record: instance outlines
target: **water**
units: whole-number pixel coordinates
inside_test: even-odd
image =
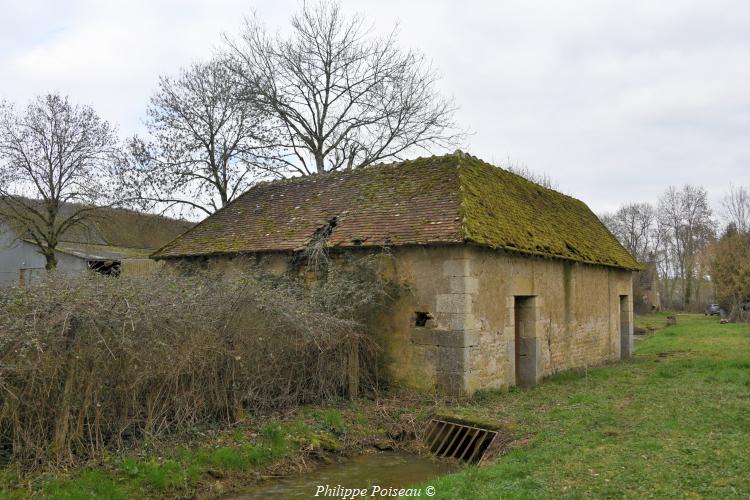
[[[458,470],[458,464],[439,461],[431,458],[396,452],[386,452],[382,453],[363,454],[339,463],[323,466],[311,472],[267,481],[259,484],[234,497],[234,500],[259,499],[271,498],[280,499],[314,498],[319,486],[329,486],[332,490],[339,485],[344,488],[367,488],[370,492],[375,485],[384,488],[403,488],[427,482],[431,479]],[[327,498],[341,498],[337,495]]]

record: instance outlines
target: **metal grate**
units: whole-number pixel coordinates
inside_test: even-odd
[[[425,441],[432,453],[439,457],[459,459],[468,463],[480,464],[496,455],[505,443],[505,439],[495,430],[486,429],[439,419],[432,419],[425,430]]]

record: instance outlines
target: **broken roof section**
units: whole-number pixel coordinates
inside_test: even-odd
[[[154,259],[207,255],[302,250],[325,228],[330,227],[327,246],[339,248],[471,243],[508,251],[636,270],[641,267],[583,202],[536,184],[464,153],[458,152],[445,156],[425,158],[352,170],[258,184],[231,203],[153,254]]]

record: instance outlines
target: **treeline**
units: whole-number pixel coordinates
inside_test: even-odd
[[[652,279],[657,285],[662,307],[697,312],[703,310],[708,302],[718,301],[732,318],[747,317],[750,313],[750,242],[750,190],[741,186],[731,186],[721,200],[721,211],[717,214],[713,213],[709,204],[707,191],[702,187],[687,185],[680,188],[669,187],[655,203],[637,203],[625,204],[614,213],[602,215],[601,219],[619,240],[647,268],[637,281],[637,299],[644,295],[644,288],[650,287]]]
[[[363,17],[344,15],[338,2],[304,3],[292,18],[288,37],[271,30],[258,17],[247,18],[239,36],[226,38],[213,59],[196,62],[173,75],[162,75],[144,114],[146,134],[124,138],[90,106],[79,105],[67,96],[53,93],[36,97],[22,109],[9,102],[0,102],[0,213],[42,248],[50,269],[56,266],[54,251],[63,233],[91,216],[91,207],[123,205],[195,218],[209,215],[234,199],[260,178],[311,174],[360,167],[422,151],[455,145],[460,137],[453,122],[454,103],[437,92],[437,73],[420,51],[400,48],[396,29],[379,37]],[[59,207],[73,203],[81,209],[64,215]]]

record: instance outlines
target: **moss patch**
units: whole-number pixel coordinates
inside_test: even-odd
[[[434,418],[460,424],[492,430],[507,430],[507,424],[486,416],[478,415],[474,413],[463,411],[460,408],[452,410],[441,410],[434,415]]]
[[[461,214],[463,222],[462,229],[466,240],[509,251],[562,258],[573,261],[632,269],[640,269],[639,265],[611,234],[587,206],[581,201],[531,182],[517,175],[497,167],[493,167],[472,156],[460,156],[459,171],[461,194]]]

